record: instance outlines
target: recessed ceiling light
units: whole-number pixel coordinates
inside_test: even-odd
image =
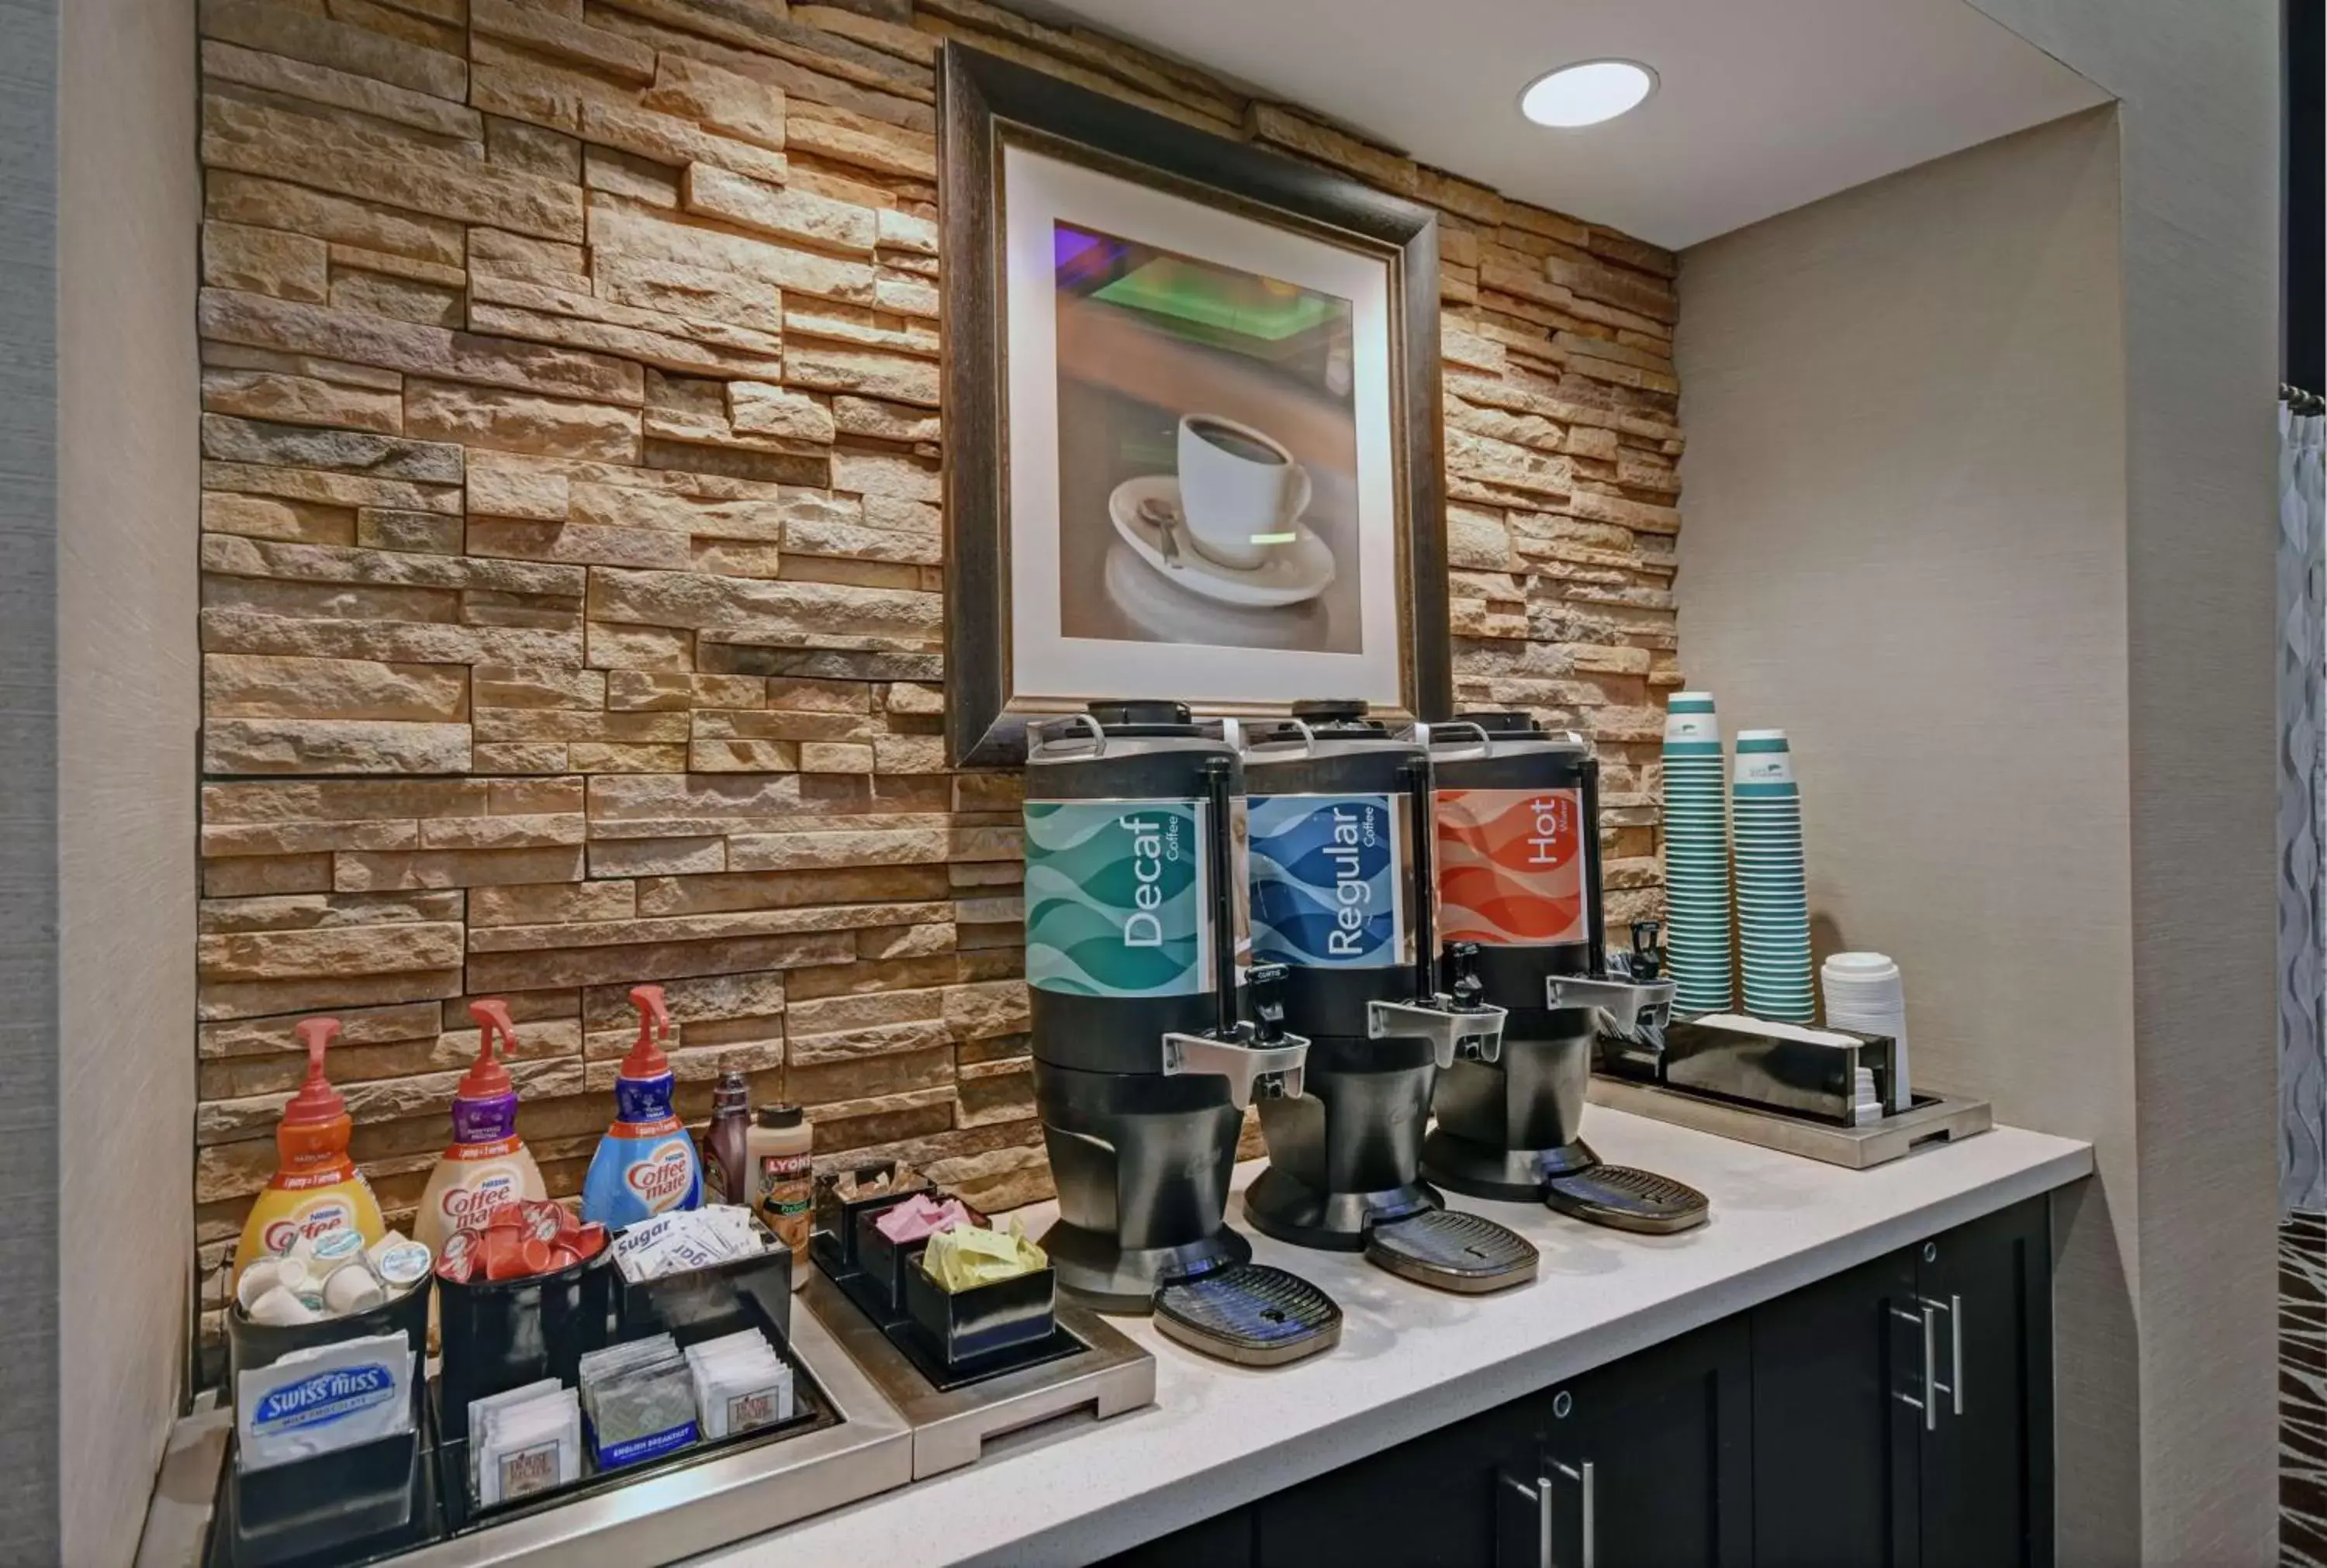
[[[1523,91],[1519,105],[1527,119],[1547,126],[1567,128],[1589,126],[1612,119],[1637,107],[1655,90],[1659,79],[1649,67],[1633,61],[1612,59],[1580,62],[1559,68],[1536,79]]]

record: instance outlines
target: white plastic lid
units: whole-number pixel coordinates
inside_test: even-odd
[[[1833,954],[1825,960],[1825,968],[1837,973],[1874,976],[1898,968],[1891,957],[1876,952],[1868,951]]]

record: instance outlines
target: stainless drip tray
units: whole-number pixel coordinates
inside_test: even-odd
[[[799,1299],[911,1430],[911,1475],[916,1480],[977,1461],[988,1441],[1040,1423],[1087,1410],[1099,1420],[1154,1404],[1156,1369],[1151,1354],[1062,1293],[1056,1303],[1056,1333],[1024,1363],[944,1387],[818,1267],[811,1266]]]
[[[1539,1270],[1539,1253],[1533,1244],[1515,1232],[1483,1217],[1460,1210],[1433,1209],[1401,1220],[1369,1227],[1364,1256],[1388,1273],[1431,1286],[1464,1293],[1482,1293],[1533,1282]]]

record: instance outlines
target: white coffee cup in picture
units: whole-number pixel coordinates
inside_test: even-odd
[[[1263,565],[1274,549],[1297,541],[1296,522],[1312,499],[1311,479],[1282,443],[1255,428],[1219,415],[1192,413],[1179,422],[1177,441],[1178,479],[1182,513],[1192,542],[1202,555],[1221,565],[1247,571]]]

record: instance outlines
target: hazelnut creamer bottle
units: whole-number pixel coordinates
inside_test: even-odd
[[[547,1191],[536,1162],[517,1134],[518,1097],[507,1069],[493,1052],[497,1036],[505,1057],[517,1048],[513,1025],[506,1002],[491,999],[470,1003],[469,1013],[480,1027],[480,1055],[457,1085],[451,1110],[453,1140],[442,1155],[422,1196],[414,1227],[416,1238],[438,1254],[447,1236],[461,1228],[482,1225],[494,1209],[515,1199],[543,1199]]]
[[[353,1124],[343,1101],[324,1078],[324,1052],[341,1028],[336,1018],[310,1018],[295,1028],[308,1058],[307,1078],[285,1107],[277,1133],[278,1169],[256,1200],[243,1229],[235,1260],[235,1281],[251,1262],[287,1252],[298,1240],[343,1227],[359,1231],[367,1247],[380,1239],[386,1228],[374,1193],[347,1153]]]
[[[600,1142],[584,1181],[583,1218],[618,1230],[665,1211],[699,1208],[702,1201],[701,1169],[695,1143],[673,1109],[674,1073],[658,1041],[668,1032],[669,1018],[660,985],[633,987],[629,995],[641,1015],[638,1039],[620,1066],[615,1085],[617,1117]]]

